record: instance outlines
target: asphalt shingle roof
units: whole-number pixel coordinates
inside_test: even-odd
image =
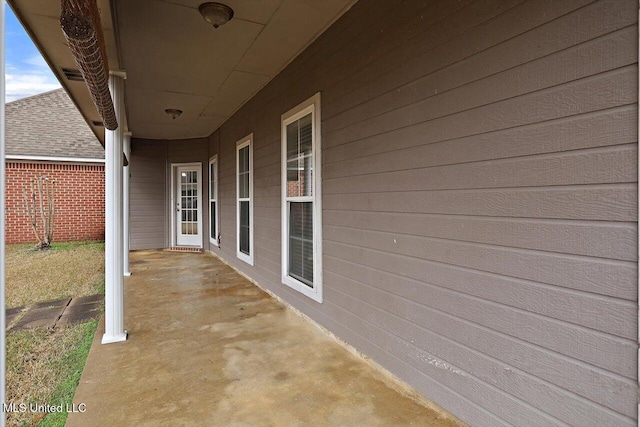
[[[104,149],[91,130],[63,88],[10,102],[6,104],[6,155],[88,158],[104,158]]]

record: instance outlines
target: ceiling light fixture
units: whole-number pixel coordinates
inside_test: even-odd
[[[170,108],[164,110],[166,114],[172,118],[174,120],[180,116],[183,112],[182,110]]]
[[[220,3],[214,2],[209,2],[199,5],[199,11],[205,20],[215,28],[219,27],[232,19],[234,15],[233,9],[226,5]]]

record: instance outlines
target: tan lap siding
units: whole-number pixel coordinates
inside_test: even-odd
[[[208,139],[208,156],[218,153],[221,247],[213,249],[228,261],[444,407],[474,425],[524,424],[541,425],[634,425],[637,414],[637,51],[637,3],[631,0],[501,1],[389,1],[361,0]],[[318,304],[280,283],[281,212],[280,115],[318,91],[322,95],[324,304]],[[235,142],[254,132],[254,267],[236,259]]]

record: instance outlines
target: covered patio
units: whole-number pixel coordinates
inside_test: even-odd
[[[86,414],[73,414],[69,424],[213,424],[424,424],[435,415],[390,389],[368,363],[369,358],[419,393],[474,426],[523,425],[638,426],[638,4],[631,0],[322,0],[226,0],[222,4],[200,0],[9,0],[10,5],[105,148],[106,244],[105,319],[93,350],[76,401],[87,404]],[[330,339],[321,327],[363,354],[363,363]],[[212,253],[134,252],[130,278],[129,251],[173,249]],[[255,289],[241,274],[276,296],[283,305]],[[223,20],[212,26],[212,14]]]
[[[71,413],[66,426],[130,425],[380,425],[450,426],[456,424],[442,413],[412,399],[398,386],[362,359],[354,355],[253,284],[212,254],[180,253],[165,251],[136,251],[131,256],[132,276],[125,280],[125,318],[129,334],[128,342],[106,346],[100,345],[100,334],[96,335],[74,402],[86,405],[86,413]]]

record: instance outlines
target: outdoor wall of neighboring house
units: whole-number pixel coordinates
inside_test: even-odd
[[[55,180],[55,209],[56,207],[53,241],[66,241],[95,239],[104,240],[105,197],[104,190],[104,149],[83,118],[63,88],[6,103],[6,223],[6,243],[20,243],[37,242],[24,208],[23,187],[29,187],[29,181],[39,176],[47,176]]]
[[[440,405],[473,425],[637,425],[637,133],[638,47],[637,2],[614,0],[521,1],[511,0],[441,2],[359,1],[209,138],[208,155],[218,154],[221,247],[210,245],[205,232],[205,246]],[[322,134],[324,301],[320,304],[281,283],[281,115],[319,91],[321,95]],[[239,260],[236,255],[236,142],[252,132],[254,137],[254,266]],[[157,207],[170,196],[167,188],[168,146],[180,147],[181,142],[133,141],[132,186],[148,183],[148,197]],[[148,248],[167,240],[167,218],[164,227],[148,228]],[[205,161],[201,152],[190,145],[181,161]],[[140,203],[131,208],[143,219],[153,209]]]
[[[7,243],[20,243],[37,242],[25,209],[23,194],[23,188],[30,189],[30,181],[38,177],[43,176],[55,181],[54,191],[55,207],[55,216],[54,241],[100,240],[104,240],[104,221],[105,217],[104,192],[104,164],[75,164],[16,162],[8,161],[6,165],[6,182],[5,191],[6,203],[5,230]],[[38,227],[43,224],[38,215]]]

